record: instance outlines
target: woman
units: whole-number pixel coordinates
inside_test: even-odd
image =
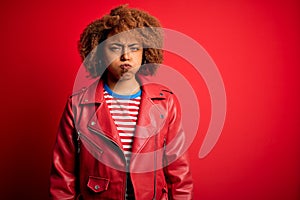
[[[90,86],[72,95],[69,99],[61,120],[54,149],[50,181],[50,199],[134,199],[138,200],[153,199],[192,199],[193,185],[187,156],[184,152],[185,134],[182,129],[180,107],[178,101],[175,96],[169,89],[157,84],[143,84],[137,76],[142,75],[153,75],[163,59],[162,48],[162,34],[158,20],[144,11],[129,8],[125,6],[119,6],[100,19],[93,22],[83,31],[79,43],[79,50],[87,70],[92,77],[101,77]]]

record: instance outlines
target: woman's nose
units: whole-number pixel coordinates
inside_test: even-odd
[[[125,51],[123,51],[121,56],[121,60],[130,60],[131,58],[131,54],[130,50],[126,49],[123,50]]]

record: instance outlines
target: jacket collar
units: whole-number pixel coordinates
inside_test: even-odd
[[[80,102],[80,104],[102,103],[104,101],[103,90],[102,92],[104,83],[102,79],[97,79],[96,81],[91,84],[88,88],[86,88],[82,98]],[[141,82],[141,85],[142,95],[144,98],[155,99],[165,99],[165,96],[163,92],[164,88],[158,84],[152,84],[154,83],[149,84],[145,83],[145,84]]]
[[[102,93],[104,82],[103,84],[103,80],[99,79],[96,80],[96,81],[91,84],[88,88],[86,88],[80,102],[80,104],[89,104],[94,103],[92,104],[98,103],[102,103],[104,100],[103,91]]]

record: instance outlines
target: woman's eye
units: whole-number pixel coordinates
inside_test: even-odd
[[[110,47],[110,50],[114,52],[118,52],[122,50],[121,49],[120,47]]]
[[[112,46],[108,48],[113,52],[119,52],[123,51],[123,47],[119,46],[121,47],[117,46]],[[131,48],[130,46],[128,50],[132,52],[135,52],[141,49],[140,48],[139,46],[132,46]]]
[[[135,52],[133,51],[138,51],[139,49],[139,47],[133,47],[129,48],[131,49],[131,51]]]

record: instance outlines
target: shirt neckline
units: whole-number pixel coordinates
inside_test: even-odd
[[[104,85],[104,89],[106,90],[108,94],[115,98],[122,99],[133,99],[141,96],[141,90],[140,90],[134,94],[130,95],[124,95],[118,94],[112,91],[106,83]]]

